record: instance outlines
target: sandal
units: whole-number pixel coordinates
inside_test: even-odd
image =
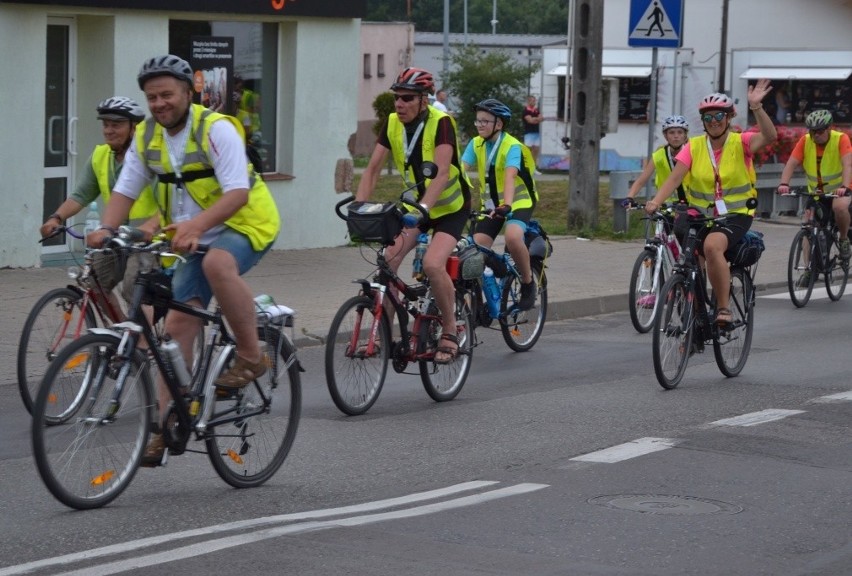
[[[733,322],[733,316],[731,311],[729,308],[721,307],[716,312],[716,316],[715,321],[718,326],[725,326]]]
[[[238,355],[230,369],[220,375],[215,382],[215,386],[224,391],[235,391],[243,388],[261,376],[266,372],[267,367],[263,357],[256,363],[249,362]]]
[[[453,343],[456,346],[452,347],[439,345],[436,350],[434,361],[437,364],[448,364],[455,360],[459,353],[459,341],[456,335],[448,333],[442,333],[438,343],[445,341]],[[446,355],[441,358],[437,356],[440,354]]]
[[[162,462],[166,449],[165,441],[162,433],[155,432],[150,435],[148,443],[145,448],[140,465],[141,467],[152,468],[160,466]]]

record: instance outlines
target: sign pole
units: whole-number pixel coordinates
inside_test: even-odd
[[[657,79],[658,47],[652,48],[652,56],[650,86],[650,99],[648,113],[648,140],[646,162],[652,162],[652,155],[654,151],[655,130],[656,124],[657,94]],[[652,183],[652,179],[649,179],[645,186],[645,199],[646,201],[656,195],[651,193]]]

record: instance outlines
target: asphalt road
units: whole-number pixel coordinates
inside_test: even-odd
[[[12,386],[0,385],[0,533],[0,574],[217,574],[596,575],[741,575],[848,574],[852,569],[852,441],[852,388],[848,381],[848,322],[852,301],[819,299],[796,311],[785,296],[760,295],[752,354],[741,376],[728,380],[718,372],[711,352],[691,358],[684,382],[673,392],[657,386],[650,357],[651,337],[634,333],[624,312],[547,324],[543,338],[527,355],[509,352],[498,332],[482,331],[471,377],[456,401],[437,405],[427,397],[416,376],[393,376],[374,407],[363,417],[346,417],[336,411],[324,386],[321,346],[300,351],[305,366],[303,419],[293,452],[278,474],[262,488],[234,491],[218,479],[203,454],[174,457],[166,469],[140,471],[130,488],[107,508],[83,513],[66,510],[42,486],[29,453],[28,419]]]

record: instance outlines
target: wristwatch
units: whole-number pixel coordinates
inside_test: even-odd
[[[60,224],[64,224],[64,220],[58,213],[54,212],[48,216],[47,220],[56,219]]]

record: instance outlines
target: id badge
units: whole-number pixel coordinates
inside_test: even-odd
[[[723,199],[718,199],[716,200],[715,201],[715,207],[718,214],[719,215],[725,215],[728,213],[726,205]]]

